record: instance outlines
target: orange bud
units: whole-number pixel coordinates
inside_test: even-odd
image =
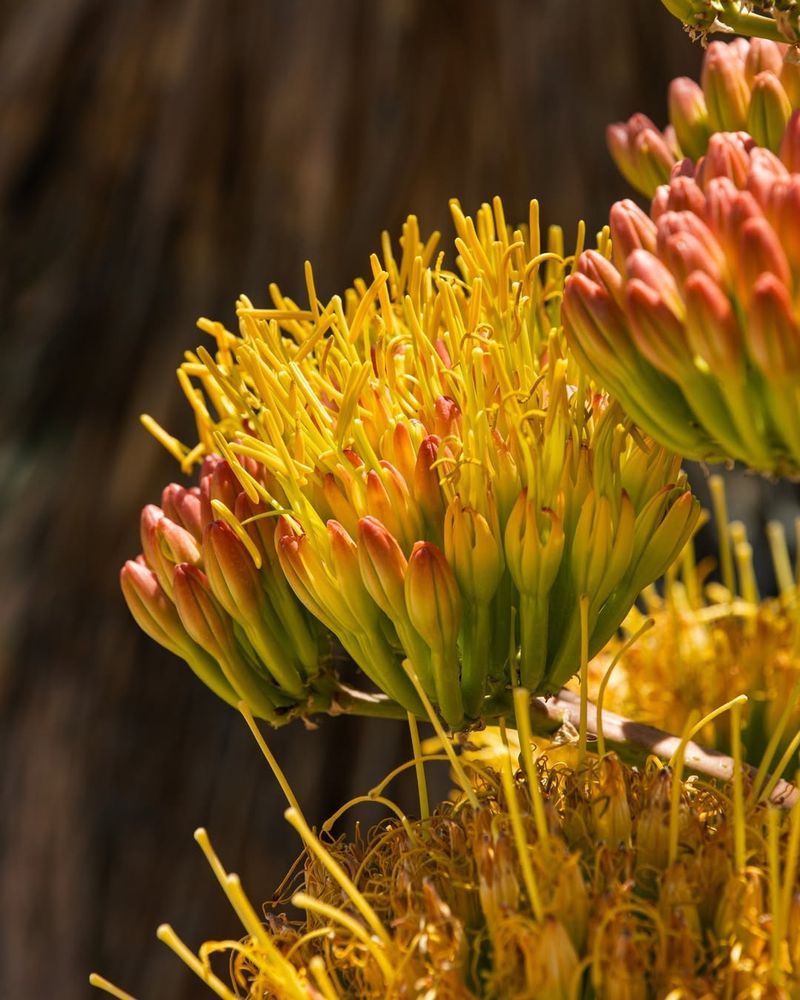
[[[705,271],[696,270],[688,278],[685,285],[686,319],[686,335],[691,351],[701,357],[713,372],[720,374],[738,371],[742,366],[742,338],[736,317],[728,297]]]
[[[165,515],[190,533],[199,541],[202,535],[200,492],[198,487],[185,488],[173,482],[167,486],[162,493],[161,507]]]
[[[236,620],[258,626],[264,615],[266,601],[259,574],[252,559],[232,528],[222,520],[209,522],[204,531],[203,546],[205,569],[212,592],[227,613]]]
[[[427,435],[420,444],[415,463],[413,482],[413,490],[414,498],[423,514],[428,530],[438,531],[442,521],[445,503],[440,484],[440,470],[433,465],[439,457],[441,446],[441,439],[436,435]]]
[[[326,526],[331,548],[331,558],[334,575],[341,588],[342,596],[349,606],[355,618],[365,631],[369,631],[374,625],[378,617],[379,608],[368,592],[361,576],[357,546],[351,537],[341,524],[335,520],[329,520]]]
[[[404,584],[407,562],[397,541],[380,521],[368,515],[358,521],[358,553],[361,576],[367,591],[375,602],[390,619],[402,620],[406,614]]]
[[[420,541],[415,544],[408,562],[405,578],[405,602],[412,625],[433,650],[454,649],[457,640],[461,616],[461,597],[455,577],[443,553],[433,543]]]
[[[787,287],[774,274],[764,273],[756,279],[748,313],[748,337],[751,353],[756,363],[768,378],[779,380],[786,377],[795,377],[800,371],[800,332]]]
[[[449,397],[439,395],[434,404],[434,432],[441,439],[458,433],[461,419],[461,411],[456,401]]]
[[[239,657],[231,619],[224,611],[212,593],[206,575],[196,567],[183,563],[176,567],[174,577],[175,603],[182,622],[190,637],[218,661]]]
[[[683,325],[666,303],[657,290],[638,279],[630,282],[626,290],[629,315],[633,337],[640,351],[654,367],[677,380],[689,362],[689,354]]]
[[[791,286],[791,273],[786,256],[776,235],[763,216],[747,219],[742,226],[738,235],[736,256],[733,262],[736,292],[739,299],[746,307],[750,300],[754,285],[759,276],[766,272],[774,275],[784,285]]]
[[[698,163],[695,176],[700,186],[705,189],[711,180],[718,177],[729,178],[737,188],[745,187],[749,166],[748,150],[754,145],[752,139],[745,133],[722,132],[713,134],[710,138],[707,152]]]
[[[238,495],[243,489],[227,461],[219,459],[212,464],[210,473],[201,476],[200,483],[201,517],[203,526],[218,518],[211,505],[211,501],[215,499],[223,503],[232,512]]]
[[[713,234],[703,221],[693,213],[687,212],[666,212],[659,218],[657,244],[659,256],[666,263],[675,279],[682,285],[690,274],[698,270],[706,272],[714,281],[722,282],[725,271],[725,258],[721,247]]]
[[[635,249],[644,249],[653,252],[656,246],[656,225],[633,201],[626,199],[613,204],[609,221],[611,232],[614,261],[620,271],[624,271],[626,260]]]
[[[784,62],[784,54],[781,47],[775,42],[759,38],[751,38],[748,44],[744,63],[745,75],[747,82],[751,87],[759,74],[765,71],[770,71],[777,76],[781,74]]]
[[[120,585],[128,607],[137,624],[147,635],[172,652],[180,656],[184,655],[183,650],[191,643],[174,605],[160,585],[157,576],[151,569],[139,562],[127,560],[120,573]]]

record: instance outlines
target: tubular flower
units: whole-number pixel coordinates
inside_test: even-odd
[[[686,161],[669,183],[658,188],[649,217],[631,202],[618,202],[610,212],[613,253],[584,252],[565,289],[564,321],[568,342],[588,372],[620,401],[628,415],[657,440],[687,457],[712,461],[739,460],[760,471],[797,473],[800,469],[800,406],[795,385],[800,366],[800,176],[793,161],[800,142],[800,112],[794,114],[784,137],[780,157],[756,145],[745,133],[714,134],[706,154],[694,167]]]
[[[781,149],[788,122],[793,112],[800,108],[800,63],[787,56],[795,54],[786,44],[756,37],[750,41],[740,38],[732,42],[714,41],[706,50],[699,84],[687,77],[674,78],[668,92],[669,124],[663,132],[644,114],[634,114],[628,121],[610,125],[607,130],[607,143],[613,159],[627,181],[642,194],[652,198],[659,185],[667,183],[678,163],[685,158],[695,161],[706,154],[712,136],[719,132],[746,131],[759,145],[777,154]]]
[[[559,335],[563,281],[575,258],[565,258],[561,230],[553,229],[543,250],[534,202],[528,226],[510,228],[497,198],[471,220],[453,203],[459,271],[449,272],[435,252],[438,235],[422,243],[414,217],[405,224],[399,261],[385,236],[382,259],[371,257],[372,278],[321,304],[307,268],[308,306],[300,306],[273,288],[269,308],[238,301],[239,336],[205,320],[199,325],[217,341],[214,354],[201,347],[181,367],[178,378],[196,414],[199,443],[192,451],[149,424],[188,469],[205,455],[200,490],[186,496],[170,486],[164,509],[150,508],[143,521],[144,557],[169,597],[176,563],[188,563],[207,578],[216,613],[231,620],[225,636],[238,647],[239,661],[202,642],[239,695],[245,690],[229,663],[249,669],[281,718],[318,708],[349,709],[332,670],[317,671],[317,657],[340,646],[383,695],[365,691],[359,707],[391,714],[422,713],[421,701],[402,664],[408,659],[426,695],[453,730],[508,712],[511,685],[521,682],[538,693],[557,690],[579,667],[581,646],[580,598],[588,596],[588,648],[594,654],[613,634],[642,588],[662,573],[689,536],[698,513],[676,459],[622,424],[620,411],[583,378]]]

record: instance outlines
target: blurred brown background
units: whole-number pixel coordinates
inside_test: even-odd
[[[173,373],[183,349],[199,343],[198,314],[233,322],[233,301],[242,290],[261,303],[270,280],[301,296],[303,259],[314,259],[319,292],[326,297],[364,271],[382,227],[396,232],[409,210],[449,234],[447,199],[455,194],[469,210],[499,192],[509,218],[524,218],[529,196],[541,198],[545,220],[601,226],[611,200],[626,193],[604,150],[603,125],[640,109],[664,122],[666,82],[681,72],[696,73],[701,55],[655,0],[215,0],[0,0],[0,327],[3,336],[0,566],[0,998],[86,997],[88,970],[100,970],[142,999],[204,997],[204,988],[152,936],[158,922],[169,919],[190,943],[237,933],[237,925],[190,836],[195,825],[207,824],[225,863],[240,872],[255,902],[268,898],[298,849],[284,827],[282,797],[239,718],[205,691],[183,666],[139,634],[117,593],[118,566],[138,551],[138,510],[177,474],[172,462],[137,424],[145,409],[181,436],[192,431]],[[270,739],[311,819],[318,822],[351,793],[371,786],[408,749],[404,728],[325,719],[314,734],[293,726]]]

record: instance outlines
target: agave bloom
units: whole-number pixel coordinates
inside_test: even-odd
[[[750,41],[740,38],[730,43],[715,41],[708,46],[704,58],[700,84],[687,77],[676,78],[669,86],[669,125],[662,133],[646,115],[636,113],[626,122],[613,124],[607,128],[607,143],[616,164],[629,183],[640,192],[651,198],[659,185],[668,182],[676,164],[686,157],[696,160],[705,154],[714,133],[746,131],[759,145],[776,153],[780,150],[787,124],[793,110],[800,108],[800,64],[786,57],[789,50],[787,44],[756,38]]]
[[[422,703],[402,661],[409,660],[422,690],[453,729],[505,712],[515,682],[539,693],[556,690],[579,668],[581,647],[581,596],[586,595],[585,641],[593,654],[620,624],[641,588],[661,574],[684,545],[698,513],[675,457],[628,430],[617,407],[596,392],[564,351],[559,332],[560,301],[566,269],[561,232],[554,230],[543,253],[534,202],[529,227],[510,228],[498,199],[469,220],[454,203],[459,271],[448,272],[434,255],[436,237],[423,244],[413,217],[405,226],[399,261],[384,238],[382,262],[372,257],[372,278],[322,305],[307,269],[309,303],[301,307],[272,288],[273,305],[263,309],[239,300],[240,334],[202,321],[217,342],[214,356],[202,347],[184,363],[178,376],[197,417],[199,444],[190,451],[155,429],[186,467],[206,455],[199,496],[170,486],[171,513],[151,512],[143,537],[145,569],[127,568],[122,577],[145,573],[170,628],[142,615],[143,600],[128,598],[138,620],[158,641],[179,653],[224,696],[232,691],[270,722],[324,708],[423,713]],[[334,645],[342,648],[385,698],[364,694],[359,703],[341,693],[330,659],[318,671],[317,659]]]
[[[695,166],[685,160],[670,182],[657,190],[649,216],[628,200],[615,204],[609,217],[613,251],[584,253],[565,289],[564,318],[568,341],[586,369],[620,401],[630,416],[657,440],[691,458],[714,461],[737,459],[760,471],[796,473],[800,468],[800,413],[796,379],[800,370],[800,172],[800,113],[794,113],[782,142],[780,157],[757,146],[746,133],[719,133],[710,140],[708,152]]]

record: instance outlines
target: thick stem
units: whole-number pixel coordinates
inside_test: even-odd
[[[637,747],[666,760],[671,758],[680,744],[680,738],[648,725],[636,722],[611,712],[603,711],[602,725],[606,742],[620,746]],[[734,771],[734,763],[732,757],[705,748],[690,740],[685,746],[685,763],[688,768],[721,781],[731,781]],[[568,720],[576,729],[580,720],[580,697],[572,691],[562,689],[557,696],[547,700],[539,698],[533,700],[534,710],[533,723],[539,714],[551,722]],[[788,809],[792,807],[800,796],[800,790],[790,782],[780,779],[769,797],[769,803]],[[588,702],[588,725],[592,732],[597,732],[597,710],[595,704]],[[749,764],[742,764],[745,772],[753,779],[757,770]]]

